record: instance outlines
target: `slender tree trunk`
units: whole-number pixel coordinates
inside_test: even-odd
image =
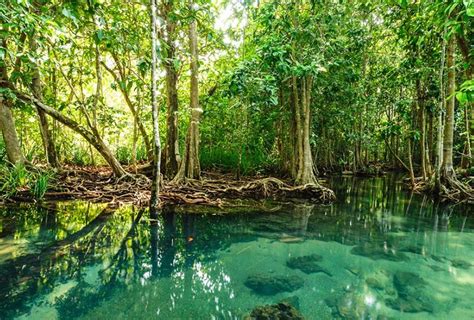
[[[158,42],[157,35],[157,8],[155,0],[151,0],[151,22],[152,62],[151,89],[153,129],[153,175],[150,205],[151,209],[158,209],[160,205],[159,192],[160,194],[161,167],[161,147],[159,125],[159,117],[157,89],[158,74],[157,63],[157,46]]]
[[[200,179],[199,141],[200,137],[199,130],[200,117],[202,113],[202,110],[199,105],[198,70],[198,55],[197,32],[197,24],[195,18],[190,22],[189,38],[191,57],[190,70],[191,68],[191,74],[190,93],[191,121],[189,126],[184,156],[181,162],[179,170],[174,180],[177,182],[186,179]],[[193,1],[190,1],[190,10],[193,11]]]
[[[421,149],[420,147],[421,170],[423,180],[427,180],[427,172],[426,145],[426,129],[425,110],[423,92],[421,80],[417,79],[416,84],[417,100],[418,110],[420,114],[420,143]]]
[[[55,145],[53,138],[52,133],[49,127],[49,123],[45,113],[42,109],[36,108],[38,113],[39,121],[39,126],[46,158],[49,165],[53,167],[58,167],[59,165]],[[35,63],[33,66],[33,71],[31,87],[33,95],[40,101],[43,101],[43,93],[39,71],[38,67]],[[30,49],[33,53],[37,51],[37,45],[35,35],[32,35],[30,39]]]
[[[146,151],[148,156],[152,156],[152,149],[150,139],[142,122],[139,115],[139,106],[135,106],[130,97],[130,94],[125,86],[119,85],[120,90],[123,96],[125,101],[131,112],[135,122],[137,126],[141,136],[142,136]],[[119,71],[120,76],[103,62],[101,63],[104,67],[112,76],[117,83],[122,82],[125,80],[122,75],[123,71]],[[118,59],[114,55],[114,59],[117,66],[120,68]]]
[[[455,39],[452,35],[448,43],[447,54],[448,82],[448,99],[446,109],[443,148],[443,157],[442,174],[444,178],[454,177],[455,175],[453,163],[453,138],[454,128],[455,90],[455,50]]]
[[[102,155],[104,159],[110,166],[113,172],[117,177],[121,177],[127,174],[103,140],[100,136],[95,133],[88,130],[72,119],[63,115],[58,111],[33,97],[17,92],[17,96],[26,103],[32,103],[50,116],[63,124],[75,132],[81,135],[87,141]]]
[[[464,145],[463,155],[461,159],[461,167],[464,169],[468,168],[470,164],[470,160],[472,156],[471,148],[470,125],[469,114],[468,110],[469,106],[466,106],[464,113],[465,127],[466,133],[465,131],[466,136],[465,147]]]
[[[413,167],[412,150],[411,152],[412,146],[411,139],[409,136],[408,141],[408,145],[407,149],[408,153],[408,160],[409,166],[410,182],[413,189],[415,186],[415,177]]]
[[[441,171],[443,155],[443,112],[445,109],[444,69],[445,65],[446,49],[446,41],[444,37],[446,33],[446,30],[444,30],[443,35],[443,41],[442,46],[440,66],[439,75],[440,95],[439,99],[440,99],[436,117],[437,121],[436,142],[435,163],[434,182],[435,187],[435,191],[439,193],[441,186]]]

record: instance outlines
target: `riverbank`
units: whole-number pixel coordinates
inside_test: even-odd
[[[189,204],[198,205],[223,206],[228,199],[246,198],[253,199],[266,199],[283,200],[293,198],[305,199],[314,203],[328,204],[335,200],[334,192],[325,186],[325,181],[321,180],[319,185],[310,184],[301,186],[294,186],[288,180],[265,176],[244,177],[237,181],[234,175],[212,172],[204,172],[201,180],[189,180],[185,183],[177,184],[170,181],[162,181],[160,196],[163,205]],[[108,167],[66,167],[57,174],[44,194],[42,200],[47,201],[82,200],[99,203],[107,203],[113,206],[119,206],[125,204],[132,204],[138,206],[148,206],[150,197],[151,182],[144,174],[132,175],[119,179],[115,178]],[[5,201],[11,202],[36,202],[30,190],[19,190]]]

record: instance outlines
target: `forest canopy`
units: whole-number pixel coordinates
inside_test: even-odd
[[[411,188],[431,191],[453,199],[474,198],[468,177],[473,174],[474,107],[474,0],[429,1],[391,0],[318,1],[314,0],[136,0],[5,0],[0,3],[0,123],[2,134],[0,141],[0,160],[4,177],[18,176],[22,166],[35,175],[35,184],[44,170],[60,170],[64,168],[107,166],[117,178],[139,173],[158,166],[166,181],[182,182],[187,179],[200,179],[202,171],[230,172],[237,179],[247,175],[279,176],[297,185],[319,185],[317,175],[338,172],[376,174],[382,170],[394,169],[409,172]],[[8,181],[2,177],[3,192]]]

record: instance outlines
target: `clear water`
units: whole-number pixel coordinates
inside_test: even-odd
[[[127,207],[112,212],[103,205],[93,205],[81,202],[49,204],[47,208],[28,207],[0,208],[0,319],[241,319],[257,306],[288,300],[295,305],[306,319],[331,319],[336,318],[359,319],[474,319],[474,223],[472,206],[449,207],[433,204],[429,198],[404,192],[396,176],[372,179],[335,178],[328,181],[339,197],[333,206],[319,206],[306,202],[290,205],[263,203],[238,212],[204,209],[205,215],[187,212],[186,208],[170,209],[155,219],[150,219],[149,212]]]

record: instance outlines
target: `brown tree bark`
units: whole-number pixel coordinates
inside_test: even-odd
[[[6,95],[0,93],[0,130],[1,130],[9,162],[15,165],[19,164],[27,162],[23,155],[15,126],[15,123],[11,109],[11,102]],[[8,89],[8,76],[6,68],[5,61],[0,60],[0,88],[4,89]],[[6,42],[4,38],[0,38],[0,47],[6,48]]]
[[[129,93],[127,89],[123,86],[119,85],[120,90],[123,96],[125,101],[131,112],[134,119],[134,121],[137,126],[141,136],[142,136],[146,151],[149,156],[152,154],[152,149],[150,139],[146,131],[145,127],[139,117],[139,113],[136,106],[132,101]],[[118,59],[114,56],[114,60],[119,70],[119,75],[114,70],[109,67],[103,62],[101,63],[104,67],[112,76],[117,83],[123,82],[125,81],[123,73],[121,70]]]
[[[309,137],[310,137],[311,119],[311,111],[310,107],[311,103],[312,76],[306,76],[301,78],[301,86],[300,90],[297,90],[297,80],[294,76],[293,83],[293,90],[296,90],[295,111],[297,134],[297,148],[298,152],[297,154],[298,166],[297,175],[295,181],[296,185],[314,184],[319,185],[315,176],[314,171],[312,155]],[[298,98],[298,93],[299,91],[300,98]]]
[[[199,105],[198,62],[197,25],[196,20],[194,19],[190,22],[189,34],[189,38],[191,58],[190,68],[191,70],[190,97],[191,119],[187,135],[185,153],[180,165],[179,170],[174,180],[176,183],[186,179],[200,179],[201,170],[199,156],[199,143],[200,137],[199,128],[200,118],[203,111],[202,110]],[[190,1],[190,9],[192,11],[193,1]]]
[[[17,92],[17,96],[26,103],[33,103],[36,107],[41,109],[47,114],[83,137],[87,141],[101,154],[104,159],[110,166],[113,172],[117,177],[121,177],[127,174],[113,154],[100,136],[88,130],[72,119],[62,114],[58,111],[33,97]]]
[[[55,167],[59,166],[58,158],[52,133],[50,129],[49,123],[45,113],[41,108],[36,108],[38,114],[39,122],[39,127],[42,139],[44,149],[47,161],[50,166]],[[43,90],[41,82],[40,74],[38,66],[35,63],[33,66],[33,70],[31,86],[31,90],[36,99],[43,102]],[[38,47],[36,42],[35,35],[30,35],[30,49],[32,52],[36,52]]]
[[[444,131],[443,152],[442,177],[446,178],[450,178],[455,176],[453,161],[453,141],[454,127],[455,89],[455,83],[456,79],[455,70],[455,40],[453,35],[448,42],[447,53],[448,82],[447,86],[448,94],[447,93],[448,99],[446,106],[445,123]]]
[[[174,21],[169,18],[174,9],[174,0],[165,0],[162,7],[161,14],[165,24],[166,32],[165,40],[166,44],[166,58],[162,60],[166,74],[167,111],[167,132],[166,143],[164,153],[164,174],[169,177],[173,177],[177,173],[180,160],[179,145],[178,118],[178,95],[177,91],[178,71],[175,66],[176,54],[176,47],[174,42],[176,37],[176,25]]]
[[[157,63],[157,46],[158,42],[157,29],[157,6],[155,0],[150,0],[151,22],[152,61],[151,90],[153,129],[153,176],[151,192],[150,208],[152,212],[160,207],[160,199],[159,199],[161,175],[161,146],[159,124],[159,115],[157,89],[158,74]]]
[[[467,157],[463,157],[463,162],[462,166],[465,168],[469,167],[473,161],[472,160],[472,148],[474,145],[474,103],[469,103],[465,112],[466,131],[467,135],[466,148],[466,153]],[[465,72],[466,80],[470,80],[474,79],[474,55],[469,53],[471,52],[469,48],[473,45],[467,41],[466,37],[458,34],[456,38],[457,40],[458,46],[463,57],[464,61],[467,65]]]

